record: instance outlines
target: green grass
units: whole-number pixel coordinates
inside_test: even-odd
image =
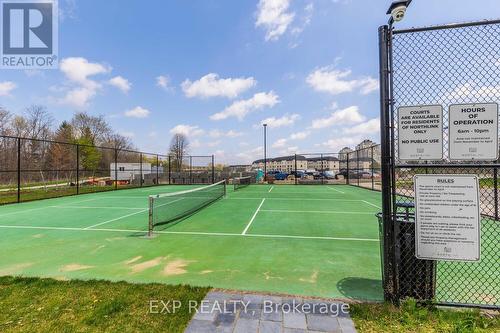
[[[51,279],[1,277],[0,282],[0,332],[145,332],[183,332],[193,314],[189,312],[189,306],[182,306],[175,314],[166,314],[150,313],[149,305],[150,300],[179,300],[185,305],[191,300],[199,302],[203,299],[209,289],[179,285],[143,284],[132,284],[124,282],[88,281],[59,281]]]
[[[359,304],[351,305],[351,315],[355,323],[356,328],[360,333],[391,332],[397,333],[404,332],[448,332],[452,333],[487,332],[499,332],[500,328],[500,321],[497,312],[497,316],[481,314],[478,310],[465,310],[447,309],[445,310],[430,306],[418,305],[414,300],[408,300],[399,308],[387,303],[383,304]]]

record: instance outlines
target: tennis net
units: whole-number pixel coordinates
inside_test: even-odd
[[[250,176],[246,177],[235,178],[233,182],[234,188],[235,192],[236,191],[239,189],[249,186],[251,183],[251,181],[252,177]]]
[[[207,186],[190,190],[149,196],[149,234],[151,235],[155,227],[169,223],[194,213],[202,208],[224,196],[226,192],[226,180]]]

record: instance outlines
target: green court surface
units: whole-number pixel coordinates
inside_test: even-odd
[[[367,300],[383,300],[377,218],[375,214],[380,211],[380,193],[345,185],[335,186],[253,185],[234,192],[229,185],[226,197],[215,202],[194,214],[177,222],[161,226],[152,238],[145,237],[148,226],[148,195],[183,190],[193,187],[186,186],[166,186],[97,193],[10,205],[0,206],[0,275],[16,275],[50,277],[61,279],[89,279],[124,280],[132,282],[157,282],[287,294]]]

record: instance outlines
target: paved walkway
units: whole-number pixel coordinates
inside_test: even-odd
[[[328,302],[298,298],[291,298],[249,294],[233,294],[213,291],[208,294],[200,306],[184,333],[211,333],[215,332],[234,333],[290,333],[323,332],[356,333],[354,325],[349,315],[346,311],[346,305],[342,303]]]

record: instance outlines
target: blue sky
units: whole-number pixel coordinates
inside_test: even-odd
[[[104,115],[115,130],[129,137],[139,149],[151,152],[166,153],[172,133],[181,132],[189,136],[191,154],[216,154],[218,162],[233,163],[249,162],[262,156],[262,121],[269,123],[269,155],[315,152],[336,152],[344,146],[353,146],[366,137],[378,142],[378,117],[379,109],[377,28],[388,20],[384,13],[391,1],[377,0],[193,0],[186,1],[60,0],[59,52],[60,66],[58,70],[31,71],[5,70],[0,71],[0,104],[15,114],[34,103],[46,105],[57,120],[69,119],[76,110]],[[414,0],[404,21],[397,28],[500,18],[500,7],[497,0]]]

